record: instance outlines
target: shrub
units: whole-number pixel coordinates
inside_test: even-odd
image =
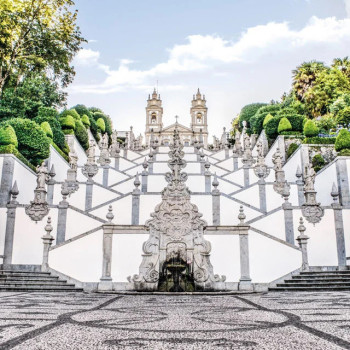
[[[299,145],[295,143],[291,143],[287,151],[287,158],[289,158],[296,150],[299,146]]]
[[[105,126],[105,133],[106,131],[108,135],[111,135],[113,130],[112,129],[112,123],[110,117],[101,112],[95,112],[93,115],[93,116],[96,121],[101,118],[104,120]]]
[[[80,116],[81,118],[83,115],[92,116],[92,112],[84,105],[83,104],[79,104],[71,108],[74,109]]]
[[[76,123],[73,117],[69,115],[65,115],[67,116],[60,117],[59,120],[60,123],[63,131],[66,134],[74,134],[75,126],[76,128]]]
[[[313,137],[318,135],[319,134],[319,130],[313,120],[307,120],[307,121],[304,126],[303,132],[306,137]]]
[[[251,119],[251,129],[252,129],[254,133],[258,134],[262,131],[263,127],[263,123],[265,118],[268,114],[270,114],[275,117],[280,109],[280,105],[278,104],[273,104],[265,106],[261,107]]]
[[[15,131],[11,125],[6,125],[8,126],[0,127],[0,145],[13,145],[16,147],[18,147],[18,142],[17,137]]]
[[[302,132],[303,130],[303,123],[306,118],[302,115],[296,114],[292,114],[294,115],[287,115],[286,117],[289,121],[291,124],[293,132],[294,131],[298,131]]]
[[[18,151],[31,163],[35,166],[40,164],[45,159],[49,157],[50,153],[50,142],[42,128],[36,123],[28,119],[14,118],[2,123],[5,125],[11,125],[15,131],[17,137],[18,143]]]
[[[350,123],[350,107],[345,107],[345,108],[339,111],[337,116],[336,119],[337,123],[343,126],[347,127]]]
[[[46,117],[52,117],[57,118],[58,114],[57,110],[55,108],[49,107],[40,107],[38,111],[37,117],[35,118]]]
[[[270,121],[273,117],[269,112],[264,119],[263,122],[263,127],[265,127],[265,125],[266,125],[268,121]]]
[[[338,156],[350,156],[350,149],[345,149],[341,150],[338,154]]]
[[[280,135],[284,135],[289,136],[289,135],[296,136],[301,136],[302,134],[301,132],[297,131],[284,131],[280,133]]]
[[[72,117],[76,120],[80,120],[81,119],[80,116],[75,109],[71,109],[67,110],[67,109],[63,111],[60,115],[60,117],[64,117],[68,116],[68,115]]]
[[[43,129],[47,137],[50,137],[48,138],[53,139],[53,133],[51,128],[48,122],[45,121],[40,124],[42,129]]]
[[[350,149],[350,132],[346,129],[341,129],[339,132],[338,136],[336,137],[335,148],[336,151],[340,151],[346,149]]]
[[[41,113],[41,109],[39,109],[39,113],[37,117],[33,119],[35,122],[40,125],[44,122],[48,122],[51,128],[53,135],[53,142],[62,150],[64,150],[65,144],[65,139],[64,134],[62,131],[61,125],[59,121],[56,117],[57,116],[53,116],[53,112],[49,111],[49,115],[45,115],[43,111]],[[58,113],[54,110],[56,114]]]
[[[81,118],[82,123],[84,124],[85,128],[89,128],[91,124],[89,118],[85,113]]]
[[[105,122],[103,118],[99,118],[98,120],[97,118],[96,124],[98,128],[99,132],[104,133],[106,130]]]
[[[98,128],[96,122],[93,117],[94,116],[89,116],[90,126],[90,130],[92,134],[97,142],[100,140],[100,137],[98,133]]]
[[[312,159],[312,165],[315,171],[317,172],[323,168],[325,164],[326,164],[324,159],[320,154],[316,154]]]
[[[303,141],[304,144],[335,144],[336,140],[336,138],[334,137],[328,138],[330,137],[321,137],[315,136],[317,137],[305,138]]]
[[[76,121],[75,126],[76,124],[75,133],[75,134],[78,140],[82,147],[86,150],[89,148],[89,140],[88,133],[85,127],[81,121]]]
[[[267,137],[271,139],[275,139],[278,135],[278,128],[279,122],[281,118],[277,117],[274,117],[274,118],[267,122],[265,126],[265,130]]]
[[[278,128],[278,133],[280,133],[284,131],[288,131],[292,130],[292,126],[288,119],[285,117],[284,117],[279,121]]]
[[[336,121],[335,117],[331,114],[327,114],[325,115],[324,115],[319,119],[315,121],[316,126],[318,127],[321,133],[329,133],[331,130],[336,128]]]
[[[249,124],[247,125],[250,126],[250,121],[251,119],[260,108],[266,105],[265,103],[254,103],[244,106],[241,110],[239,116],[239,124],[241,128],[243,126],[241,122],[245,121]]]
[[[19,160],[34,171],[36,171],[36,168],[19,152],[14,145],[10,144],[8,145],[0,145],[0,154],[12,154],[16,156]]]

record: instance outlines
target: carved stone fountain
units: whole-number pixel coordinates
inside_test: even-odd
[[[207,224],[202,218],[202,214],[198,212],[198,207],[190,202],[190,191],[186,186],[187,174],[181,171],[186,165],[184,158],[183,146],[180,142],[177,127],[174,132],[173,143],[170,147],[168,166],[172,170],[166,174],[167,186],[162,192],[162,202],[156,206],[155,210],[151,215],[151,219],[146,222],[145,226],[149,234],[149,238],[143,245],[143,256],[138,275],[134,275],[130,280],[134,285],[134,290],[145,291],[165,291],[176,292],[200,290],[213,290],[218,289],[217,284],[224,281],[225,277],[214,275],[210,259],[211,244],[202,237]]]

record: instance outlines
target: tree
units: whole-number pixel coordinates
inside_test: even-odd
[[[348,56],[342,59],[340,58],[336,58],[333,60],[332,67],[337,69],[341,71],[346,77],[350,78],[350,61],[348,57]]]
[[[65,102],[67,94],[59,89],[58,84],[49,80],[44,74],[32,74],[27,77],[15,88],[8,88],[4,90],[0,103],[0,118],[11,117],[29,118],[31,119],[37,116],[40,108],[45,107],[53,107],[57,108],[63,106]]]
[[[321,62],[313,61],[308,62],[304,62],[293,71],[293,89],[298,100],[303,101],[307,91],[314,85],[317,78],[320,73],[327,70],[327,67]]]
[[[304,129],[303,131],[305,136],[308,137],[313,137],[318,135],[319,134],[319,130],[313,120],[307,120],[305,124],[304,125]]]
[[[345,107],[344,109],[340,110],[336,118],[336,122],[341,125],[345,127],[348,127],[350,124],[350,107]]]
[[[251,129],[252,127],[254,133],[258,134],[262,131],[263,125],[264,120],[267,115],[270,114],[274,116],[277,114],[281,107],[280,104],[274,103],[275,104],[271,104],[261,107],[251,119]]]
[[[350,93],[344,93],[341,95],[331,104],[330,108],[330,112],[336,115],[343,109],[347,107],[350,107]]]
[[[350,149],[350,132],[346,129],[341,129],[339,132],[338,136],[336,137],[335,148],[336,151],[340,151],[346,149]]]
[[[266,105],[266,103],[253,103],[247,105],[242,108],[239,114],[239,119],[240,127],[243,127],[242,122],[245,121],[249,124],[247,125],[250,126],[250,120],[255,114],[258,110],[260,108]]]
[[[111,135],[113,130],[112,129],[112,122],[109,116],[108,116],[102,112],[95,112],[94,111],[93,116],[96,121],[96,123],[99,119],[103,119],[104,120],[105,128],[105,133],[106,131],[108,135]]]
[[[83,115],[87,115],[88,117],[92,115],[92,113],[86,106],[82,104],[78,104],[78,105],[72,107],[72,109],[75,109],[76,111],[80,116],[81,118]]]
[[[278,132],[279,134],[285,131],[290,131],[292,130],[292,126],[288,119],[285,117],[284,117],[279,121],[278,128]]]
[[[74,68],[70,63],[80,48],[81,43],[85,41],[76,25],[77,11],[71,11],[70,7],[74,5],[73,0],[0,0],[0,43],[1,47],[0,54],[0,97],[5,86],[16,87],[24,77],[33,72],[50,72],[54,80],[59,80],[64,87],[71,82],[75,73]]]

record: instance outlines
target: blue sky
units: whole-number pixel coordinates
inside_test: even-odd
[[[146,98],[158,81],[159,92],[163,100],[165,125],[172,123],[176,114],[180,116],[179,123],[190,126],[189,112],[191,97],[198,87],[205,93],[209,109],[208,114],[209,131],[213,134],[220,135],[223,126],[229,127],[231,121],[245,104],[253,102],[267,102],[273,99],[279,99],[283,92],[290,89],[292,69],[305,60],[317,59],[329,64],[334,57],[350,56],[350,0],[171,0],[155,1],[75,0],[76,6],[79,10],[78,23],[85,38],[89,40],[73,61],[77,72],[74,82],[69,88],[68,106],[80,103],[101,108],[112,117],[116,130],[126,130],[132,124],[137,132],[144,132]]]

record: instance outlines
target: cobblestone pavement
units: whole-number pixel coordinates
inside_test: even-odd
[[[0,349],[21,349],[25,350],[60,349],[189,349],[350,349],[350,292],[298,293],[281,293],[230,295],[219,296],[215,295],[107,295],[76,293],[0,293]]]

